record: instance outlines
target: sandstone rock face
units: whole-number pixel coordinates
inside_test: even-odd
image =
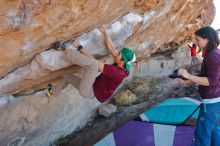
[[[191,55],[188,47],[184,46],[182,46],[180,47],[175,49],[175,51],[169,52],[171,51],[162,53],[161,54],[154,57],[153,56],[146,61],[143,61],[139,63],[139,69],[137,73],[135,74],[138,76],[147,76],[156,77],[167,76],[173,73],[173,71],[182,66],[187,66],[190,64],[191,60]]]
[[[193,1],[181,1],[177,2],[173,0],[166,1],[164,0],[158,0],[144,1],[146,0],[116,1],[113,0],[105,2],[100,0],[96,1],[50,1],[27,1],[21,0],[19,1],[3,1],[0,5],[0,15],[1,19],[0,28],[0,75],[2,78],[0,81],[0,95],[10,94],[14,94],[28,89],[27,87],[35,89],[44,83],[56,78],[60,78],[59,74],[64,74],[70,64],[65,59],[59,51],[59,53],[52,50],[47,50],[56,40],[60,40],[64,41],[77,36],[85,47],[94,55],[105,55],[107,54],[101,33],[96,28],[102,24],[106,24],[116,47],[129,47],[134,49],[140,59],[148,57],[153,53],[160,49],[165,49],[191,38],[194,31],[203,25],[208,24],[213,20],[215,10],[211,0],[203,1],[199,0]],[[206,12],[211,17],[207,17]]]
[[[45,89],[48,83],[57,84],[67,74],[73,73],[81,75],[82,69],[76,66],[65,58],[65,53],[51,49],[52,44],[56,41],[60,41],[65,42],[69,49],[74,49],[68,40],[73,37],[79,39],[84,47],[92,54],[106,59],[108,55],[104,41],[103,36],[97,28],[100,24],[106,26],[115,45],[118,49],[122,47],[130,47],[136,51],[138,60],[140,63],[140,69],[137,75],[142,76],[163,76],[168,74],[171,70],[187,64],[190,58],[187,47],[177,47],[193,37],[193,32],[202,26],[211,23],[215,14],[215,9],[212,0],[195,0],[191,1],[179,0],[178,2],[174,0],[110,0],[106,1],[100,0],[65,0],[61,1],[55,0],[20,0],[14,1],[2,0],[0,4],[0,111],[1,115],[0,120],[0,145],[47,145],[58,138],[71,132],[84,125],[90,119],[94,116],[94,111],[99,104],[94,100],[85,99],[80,96],[75,88],[69,85],[56,97],[48,99],[45,95]],[[156,55],[168,50],[171,48],[179,48],[169,54],[168,58],[161,55]]]
[[[85,125],[88,120],[92,118],[95,113],[97,108],[100,104],[95,98],[93,100],[89,99],[86,99],[79,95],[78,91],[72,85],[68,85],[59,95],[58,97],[45,97],[45,92],[40,92],[36,95],[20,97],[16,99],[11,102],[7,103],[7,106],[1,107],[0,112],[1,115],[0,120],[0,133],[1,131],[0,140],[0,145],[27,145],[31,146],[42,145],[48,145],[61,136],[65,136],[66,134],[71,132]]]
[[[81,0],[72,1],[66,0],[62,1],[56,0],[55,1],[49,0],[45,1],[41,0],[33,1],[35,0],[27,1],[26,0],[12,1],[2,0],[0,6],[1,25],[0,33],[1,39],[0,44],[1,48],[0,51],[2,55],[1,61],[0,75],[2,76],[32,59],[34,55],[45,50],[56,40],[62,40],[72,36],[76,36],[92,29],[102,24],[111,23],[115,19],[120,17],[131,11],[141,12],[143,13],[157,7],[163,1],[151,0],[147,2],[145,0],[139,1],[135,0],[127,1],[122,1],[113,0],[107,1],[97,0],[89,0],[91,1]]]

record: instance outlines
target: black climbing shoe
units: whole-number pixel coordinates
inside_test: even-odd
[[[49,97],[53,95],[52,91],[53,85],[49,83],[47,89],[46,96]]]
[[[180,78],[184,80],[188,80],[187,79],[180,75],[174,73],[170,75],[169,74],[169,78],[176,79],[176,78]]]
[[[53,44],[53,49],[62,51],[66,49],[66,45],[64,44],[62,44],[58,41]]]
[[[174,71],[173,74],[169,75],[169,78],[175,79],[178,78],[185,80],[187,80],[187,79],[180,75],[178,75],[178,69]]]

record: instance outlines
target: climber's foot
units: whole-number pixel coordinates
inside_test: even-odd
[[[53,49],[61,51],[64,51],[66,49],[66,45],[61,43],[61,42],[58,41],[53,44]]]

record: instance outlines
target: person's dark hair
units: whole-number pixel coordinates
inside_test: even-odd
[[[203,39],[207,39],[208,41],[207,45],[205,49],[206,49],[206,53],[208,53],[212,51],[213,49],[217,48],[218,44],[219,46],[219,41],[218,34],[216,30],[209,26],[204,26],[206,27],[203,27],[199,29],[195,32],[195,35],[202,37]]]
[[[194,47],[195,49],[196,46],[195,42],[194,44],[193,42],[192,47]]]

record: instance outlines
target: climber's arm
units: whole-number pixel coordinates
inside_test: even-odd
[[[192,49],[193,47],[188,44],[188,46],[187,44],[188,48]]]
[[[99,65],[99,72],[103,72],[104,67],[104,63],[101,61],[96,59],[87,51],[82,47],[81,47],[79,51],[81,52],[79,53],[81,53],[88,57],[97,61]],[[73,42],[73,46],[77,48],[79,48],[79,46],[81,46],[80,42],[78,40],[74,40]]]
[[[105,43],[107,47],[108,50],[113,58],[115,58],[116,54],[117,56],[117,51],[113,44],[113,43],[110,36],[107,31],[107,29],[103,26],[98,29],[104,34],[105,39]]]
[[[101,61],[98,60],[99,66],[99,72],[103,73],[104,67],[105,64]]]

